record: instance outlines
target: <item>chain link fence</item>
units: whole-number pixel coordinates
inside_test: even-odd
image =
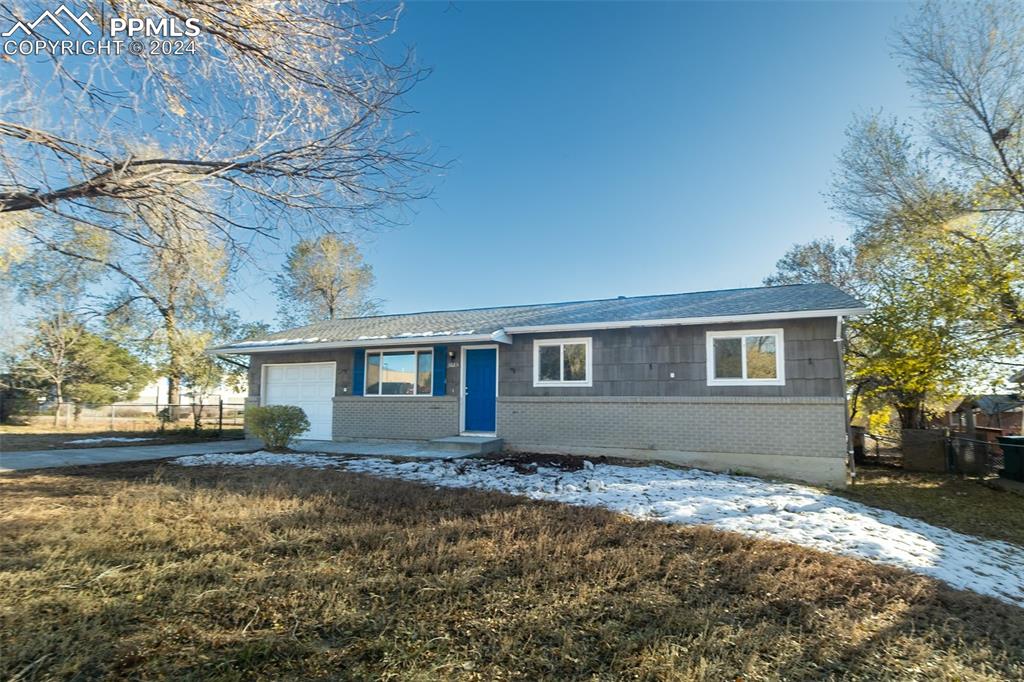
[[[950,471],[963,474],[982,476],[997,475],[1004,466],[1003,451],[997,442],[968,437],[966,434],[954,432],[948,437]]]
[[[870,433],[860,427],[855,427],[853,431],[855,461],[857,465],[879,465],[901,468],[908,471],[947,473],[984,477],[997,476],[1004,467],[1004,453],[994,436],[988,437],[983,433],[969,433],[936,429],[903,430],[898,437]]]
[[[214,430],[220,433],[227,429],[243,428],[245,403],[228,403],[218,399],[212,401],[173,405],[165,403],[115,403],[111,404],[38,402],[30,400],[2,399],[0,403],[0,424],[29,426],[39,429],[49,428],[65,431],[134,431],[147,432],[190,429],[197,432]]]

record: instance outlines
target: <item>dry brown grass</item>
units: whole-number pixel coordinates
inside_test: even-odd
[[[633,521],[604,511],[541,503],[490,493],[443,490],[331,471],[188,469],[147,462],[0,476],[0,676],[27,679],[77,678],[196,679],[780,679],[1020,679],[1024,674],[1024,611],[894,569],[710,530]]]
[[[887,509],[960,532],[1010,542],[1024,546],[1024,496],[1011,492],[991,488],[978,480],[959,477],[955,475],[906,472],[888,468],[861,468],[858,472],[857,483],[839,494],[868,505]]]
[[[159,432],[155,427],[151,430],[118,430],[112,431],[108,429],[83,427],[67,430],[55,430],[52,426],[48,429],[37,425],[16,426],[0,425],[0,453],[9,452],[60,449],[76,449],[100,447],[151,445],[205,441],[216,437],[216,431],[207,431],[198,436],[190,429],[170,430]],[[101,438],[106,437],[154,438],[148,442],[120,443],[116,442],[73,444],[66,442],[71,440]],[[243,428],[224,428],[221,438],[227,439],[244,437]]]

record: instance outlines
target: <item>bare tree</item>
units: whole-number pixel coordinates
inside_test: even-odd
[[[86,250],[68,241],[56,248],[75,258],[94,261],[104,267],[121,286],[117,294],[105,303],[104,310],[109,324],[121,330],[123,335],[153,356],[168,378],[168,399],[173,406],[178,403],[183,378],[193,360],[195,337],[206,335],[224,315],[223,300],[230,263],[226,241],[218,238],[201,224],[189,223],[173,204],[161,205],[148,207],[143,220],[133,228],[141,238],[135,243],[125,244],[124,240],[115,240],[111,248]]]
[[[284,326],[298,326],[326,320],[375,314],[379,311],[379,303],[368,295],[374,281],[372,267],[365,263],[355,242],[335,234],[328,234],[314,239],[300,241],[290,250],[282,272],[274,278],[279,302],[278,317]]]
[[[75,259],[71,261],[45,252],[30,260],[20,256],[13,259],[1,273],[0,281],[7,289],[18,292],[21,301],[34,304],[37,311],[25,324],[25,334],[18,338],[12,349],[12,362],[22,374],[33,376],[52,387],[58,405],[64,401],[66,383],[79,369],[75,351],[83,342],[88,333],[86,326],[89,317],[81,304],[85,289],[103,274],[94,264]]]
[[[992,283],[981,287],[991,292],[1000,311],[998,325],[1004,334],[1024,340],[1024,291],[1018,279],[1007,273],[1024,255],[1024,6],[1014,2],[963,4],[930,2],[922,6],[897,35],[897,51],[925,112],[917,125],[902,123],[879,114],[860,118],[851,126],[832,192],[833,205],[855,222],[854,241],[864,245],[909,240],[956,238],[986,260]]]
[[[70,310],[63,309],[52,311],[47,315],[31,321],[32,336],[26,346],[24,353],[17,358],[19,368],[37,376],[53,387],[55,400],[58,406],[64,402],[64,387],[66,382],[77,371],[77,364],[74,352],[76,346],[83,341],[87,333],[85,327]],[[59,409],[54,413],[54,426],[59,420]]]
[[[56,222],[43,234],[33,237],[43,246],[16,260],[0,276],[0,281],[18,290],[27,304],[35,308],[45,320],[50,311],[69,309],[84,321],[105,320],[107,331],[148,358],[168,376],[171,400],[176,401],[193,352],[194,338],[230,323],[237,327],[236,317],[222,306],[231,263],[225,239],[202,223],[188,222],[188,215],[156,197],[139,208],[143,218],[125,225],[135,236],[131,239],[119,238],[106,231],[73,221]]]
[[[948,177],[962,192],[971,196],[984,211],[1015,213],[1018,219],[1024,216],[1024,45],[1024,5],[1005,1],[973,4],[928,3],[899,33],[897,48],[910,79],[926,109],[926,132],[930,149],[950,165]]]
[[[806,244],[800,244],[793,247],[776,263],[776,272],[764,278],[764,284],[770,286],[809,283],[824,283],[836,286],[850,293],[857,294],[863,287],[863,282],[858,273],[857,254],[851,246],[837,244],[832,238],[814,240]]]
[[[345,2],[285,1],[229,2],[198,0],[95,0],[86,4],[92,16],[196,20],[202,29],[194,38],[195,54],[156,54],[85,57],[13,58],[0,59],[0,213],[31,211],[104,230],[119,239],[140,239],[137,229],[152,214],[152,200],[220,234],[230,248],[246,245],[245,233],[272,234],[283,225],[299,230],[356,221],[368,214],[374,220],[394,219],[393,209],[428,192],[419,182],[434,165],[419,144],[396,124],[405,111],[401,99],[426,73],[413,65],[408,54],[385,49],[384,40],[394,32],[401,7],[380,11]],[[52,7],[47,2],[0,3],[0,23],[29,19]],[[52,220],[19,221],[14,228],[45,242]],[[46,39],[43,24],[34,31]]]

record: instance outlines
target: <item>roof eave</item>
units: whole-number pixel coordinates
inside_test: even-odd
[[[255,354],[273,352],[324,350],[354,348],[420,346],[452,343],[485,342],[509,344],[512,340],[500,329],[492,334],[472,334],[420,337],[403,337],[376,339],[371,338],[350,340],[302,343],[263,344],[254,345],[236,344],[206,349],[208,354],[218,355]]]

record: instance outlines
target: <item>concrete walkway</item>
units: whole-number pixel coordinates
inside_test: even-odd
[[[307,440],[292,442],[291,449],[299,452],[382,457],[396,457],[434,459],[455,459],[467,456],[466,452],[455,451],[431,446],[429,441],[370,440],[348,441],[319,441]]]
[[[0,472],[4,472],[40,468],[48,468],[149,460],[191,455],[227,452],[244,452],[259,448],[263,444],[257,440],[228,440],[222,441],[160,445],[145,445],[15,452],[0,452]]]
[[[248,439],[163,445],[144,445],[0,453],[0,473],[19,470],[125,462],[217,453],[247,452],[261,448],[263,444],[259,439]],[[453,459],[467,456],[467,453],[431,447],[429,441],[319,441],[308,440],[294,442],[290,448],[298,452],[381,457],[396,457],[434,459]]]

